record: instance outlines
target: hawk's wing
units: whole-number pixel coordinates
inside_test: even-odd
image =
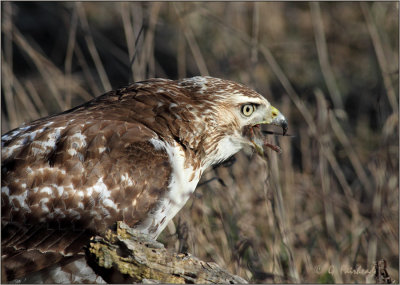
[[[8,280],[18,278],[66,259],[75,259],[83,254],[83,247],[94,233],[103,232],[118,220],[123,220],[132,226],[142,221],[148,213],[158,202],[158,198],[167,188],[171,172],[171,168],[166,151],[154,148],[149,139],[158,137],[155,133],[141,123],[119,121],[105,118],[101,120],[90,119],[90,115],[77,115],[72,112],[44,119],[2,136],[2,250],[3,264]]]

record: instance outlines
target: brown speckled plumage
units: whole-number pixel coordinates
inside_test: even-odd
[[[65,264],[83,255],[83,247],[92,235],[104,232],[120,220],[149,234],[156,238],[166,224],[184,204],[193,191],[205,168],[226,158],[239,150],[239,143],[230,152],[222,148],[224,139],[242,134],[243,123],[236,113],[242,103],[265,104],[266,111],[270,104],[257,93],[242,85],[229,81],[208,77],[198,77],[179,81],[155,79],[137,83],[105,94],[80,106],[60,114],[40,119],[2,135],[2,258],[7,280],[18,278],[61,262]]]

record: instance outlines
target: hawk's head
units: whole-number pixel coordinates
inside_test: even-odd
[[[276,150],[280,149],[266,142],[261,130],[261,125],[267,124],[280,126],[285,134],[288,128],[286,118],[262,96],[253,90],[243,85],[231,81],[210,77],[195,77],[178,81],[178,84],[188,90],[197,104],[195,109],[199,122],[207,122],[207,138],[203,140],[205,148],[211,164],[217,163],[226,159],[240,150],[243,146],[248,145],[253,146],[260,155],[264,155],[264,147],[268,146]]]
[[[279,150],[279,148],[267,142],[261,130],[261,125],[268,124],[280,126],[285,134],[287,127],[286,118],[262,96],[253,90],[241,84],[232,81],[206,76],[199,76],[176,81],[163,79],[151,79],[134,84],[110,94],[98,98],[86,105],[74,111],[87,112],[88,107],[96,110],[95,114],[101,116],[101,120],[108,119],[138,122],[155,132],[161,139],[170,143],[180,145],[186,152],[186,161],[192,164],[206,168],[211,165],[224,161],[248,145],[256,149],[259,154],[263,156],[265,147],[270,147],[275,150]]]

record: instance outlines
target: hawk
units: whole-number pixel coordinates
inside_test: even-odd
[[[118,221],[123,221],[130,226],[156,239],[170,221],[184,205],[194,191],[204,171],[210,166],[226,160],[247,145],[253,146],[261,155],[265,146],[274,146],[265,142],[260,125],[269,124],[281,126],[284,134],[288,128],[285,117],[262,96],[248,87],[231,81],[210,77],[198,76],[181,80],[151,79],[109,92],[71,110],[34,121],[2,135],[1,197],[2,201],[2,270],[7,280],[19,279],[32,282],[66,282],[66,278],[54,265],[63,264],[76,274],[89,276],[89,269],[85,267],[84,248],[91,236],[104,233]],[[53,267],[52,279],[44,279],[40,272]],[[88,281],[77,277],[73,282]],[[102,280],[92,279],[96,283]]]

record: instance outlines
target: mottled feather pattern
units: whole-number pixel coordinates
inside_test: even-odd
[[[268,102],[254,91],[242,85],[230,81],[209,77],[197,77],[178,81],[152,79],[109,92],[73,109],[29,123],[2,135],[2,241],[3,263],[8,280],[19,278],[61,262],[82,256],[84,246],[92,235],[103,233],[120,220],[156,238],[172,218],[183,206],[194,190],[204,170],[209,166],[224,160],[241,149],[241,144],[233,142],[232,137],[241,135],[240,123],[231,109],[237,107],[238,102],[256,99],[268,106]]]

